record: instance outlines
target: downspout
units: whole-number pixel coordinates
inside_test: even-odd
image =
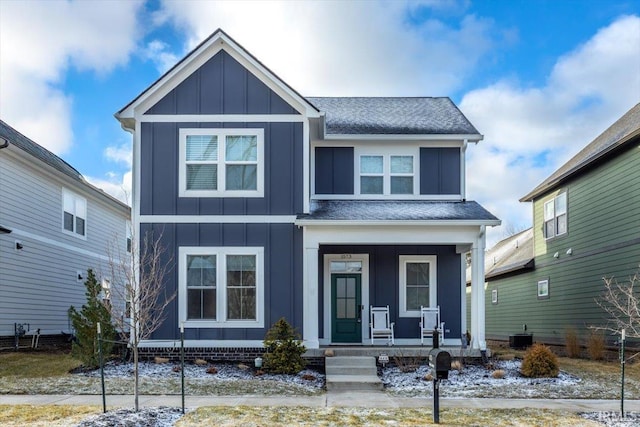
[[[468,145],[468,139],[464,138],[461,153],[461,166],[460,164],[461,169],[460,173],[461,191],[461,195],[462,201],[466,201],[466,152]]]

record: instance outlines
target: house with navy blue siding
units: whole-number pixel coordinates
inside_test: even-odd
[[[484,349],[484,257],[485,229],[501,222],[476,202],[465,200],[465,151],[484,138],[448,98],[409,98],[305,97],[292,88],[230,37],[219,29],[115,115],[125,129],[133,134],[134,160],[133,218],[138,237],[150,232],[159,234],[173,267],[165,279],[167,290],[178,296],[167,308],[165,322],[144,345],[149,348],[175,347],[180,338],[180,326],[185,326],[185,346],[219,352],[228,349],[259,349],[269,327],[283,317],[300,331],[305,345],[311,349],[334,345],[370,345],[369,316],[370,306],[389,306],[397,345],[420,345],[419,312],[421,306],[440,307],[446,345],[460,345],[462,333],[471,331],[473,348]],[[465,278],[466,254],[470,252],[472,269],[471,325],[466,320]]]

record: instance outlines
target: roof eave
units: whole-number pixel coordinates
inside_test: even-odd
[[[559,186],[578,173],[583,172],[595,166],[596,163],[604,157],[624,147],[629,143],[635,140],[635,138],[640,137],[640,128],[626,136],[619,141],[603,150],[591,158],[586,162],[579,165],[569,170],[552,181],[548,183],[540,185],[519,200],[521,202],[531,202],[536,198],[550,191]]]
[[[300,226],[492,226],[499,226],[502,221],[498,219],[494,220],[323,220],[302,218],[295,221],[295,225]]]
[[[432,140],[450,140],[457,141],[457,140],[476,143],[482,140],[484,136],[480,134],[330,134],[325,132],[323,140],[386,140],[398,140],[409,141]]]

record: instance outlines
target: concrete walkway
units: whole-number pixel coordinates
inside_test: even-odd
[[[192,408],[206,406],[296,406],[319,407],[350,407],[403,408],[432,407],[433,402],[432,398],[410,398],[393,396],[383,392],[359,392],[346,391],[342,392],[330,392],[316,396],[185,396],[185,407]],[[453,408],[504,409],[531,408],[561,410],[576,412],[605,411],[620,411],[620,400],[542,399],[506,399],[484,398],[461,399],[441,398],[440,409]],[[98,395],[0,395],[0,404],[7,405],[29,404],[34,405],[102,405],[102,397]],[[157,396],[143,395],[139,400],[140,406],[181,406],[181,395],[161,395]],[[107,408],[122,407],[134,407],[133,395],[106,395]],[[640,400],[625,400],[625,411],[640,411]]]

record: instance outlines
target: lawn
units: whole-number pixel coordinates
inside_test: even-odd
[[[433,424],[433,416],[430,409],[395,408],[383,409],[359,408],[265,407],[235,406],[237,407],[205,407],[189,412],[174,425],[178,427],[213,426],[241,426],[246,427],[257,426],[336,426],[420,426]],[[528,426],[535,425],[551,427],[564,427],[575,426],[594,427],[602,425],[567,412],[529,409],[443,409],[440,413],[440,426]],[[20,405],[12,406],[0,405],[0,425],[9,427],[26,426],[64,426],[76,424],[87,417],[100,412],[99,408],[90,406],[76,406],[54,405],[42,406]]]

